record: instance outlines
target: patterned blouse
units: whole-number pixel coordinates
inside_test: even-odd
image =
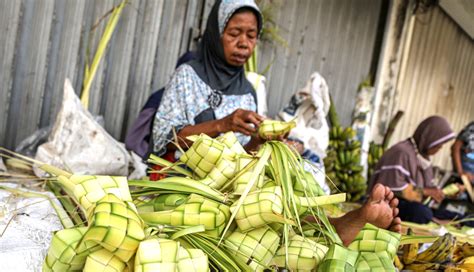
[[[218,107],[213,110],[209,106],[208,98],[213,91],[195,72],[193,68],[185,63],[178,67],[165,89],[160,105],[155,116],[153,127],[153,151],[160,156],[166,153],[166,145],[173,141],[173,127],[178,133],[184,126],[199,124],[200,114],[212,112],[216,120],[221,119],[230,114],[239,108],[252,111],[257,111],[255,98],[255,94],[249,93],[241,95],[226,95],[223,92],[222,101]],[[242,134],[236,133],[239,142],[244,146],[251,138]]]
[[[471,122],[461,131],[457,138],[457,139],[462,141],[463,143],[462,147],[461,148],[461,160],[462,166],[465,172],[466,171],[472,173],[474,173],[474,122]]]

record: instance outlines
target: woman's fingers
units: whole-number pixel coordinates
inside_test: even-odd
[[[245,124],[240,124],[238,127],[238,132],[240,132],[245,135],[250,136],[254,135],[256,133],[256,129],[253,127],[244,123]]]
[[[393,216],[394,218],[397,217],[398,213],[399,215],[399,209],[397,208],[393,208],[392,212],[393,210]]]
[[[263,120],[264,120],[263,116],[261,116],[254,112],[248,111],[247,110],[244,114],[243,118],[244,122],[249,123],[251,123],[257,127],[258,127]]]
[[[236,130],[246,135],[251,135],[257,132],[258,127],[260,124],[264,119],[264,117],[252,111],[244,110],[240,109],[232,113],[236,116],[233,120],[236,126],[237,126]]]

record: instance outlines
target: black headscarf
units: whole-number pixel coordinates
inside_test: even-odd
[[[249,8],[255,13],[258,23],[258,30],[260,34],[262,22],[261,14],[257,7],[253,1],[225,1],[217,0],[212,9],[209,15],[206,29],[203,35],[197,54],[197,59],[188,63],[203,81],[214,90],[219,91],[226,95],[234,95],[251,93],[255,96],[255,92],[250,82],[246,79],[243,67],[238,67],[228,64],[225,59],[223,46],[221,40],[221,34],[219,28],[219,9],[221,5],[227,5],[222,7],[221,14],[221,20],[227,20],[223,24],[224,28],[231,16],[239,9],[244,7]],[[228,14],[222,14],[222,12],[228,12]]]

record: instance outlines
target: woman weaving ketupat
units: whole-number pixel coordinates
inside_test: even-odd
[[[185,140],[187,136],[203,133],[213,137],[229,131],[235,132],[241,144],[248,150],[256,150],[264,140],[257,135],[257,129],[263,121],[264,117],[256,113],[257,107],[255,90],[246,79],[243,66],[252,54],[260,34],[262,26],[262,16],[256,4],[252,0],[216,1],[208,18],[207,26],[197,53],[197,59],[179,66],[166,87],[163,97],[155,117],[153,129],[153,148],[155,153],[161,156],[176,150],[176,146],[171,142],[175,131],[179,140],[179,145],[184,148],[190,143]],[[397,206],[398,201],[388,187],[378,185],[372,191],[368,202],[361,208],[348,213],[342,217],[330,219],[345,244],[349,243],[367,222],[377,226],[391,229],[395,231],[400,231],[400,220],[397,216],[398,212]]]

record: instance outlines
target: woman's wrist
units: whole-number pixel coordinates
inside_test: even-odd
[[[224,126],[223,128],[224,124],[222,120],[224,119],[218,119],[220,120],[215,120],[215,125],[214,123],[217,133],[220,134],[227,132],[225,131],[224,130]]]

